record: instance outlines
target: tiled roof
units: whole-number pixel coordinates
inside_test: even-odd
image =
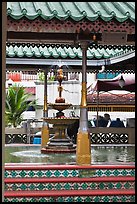
[[[103,94],[99,94],[99,104],[128,104],[132,105],[130,104],[135,104],[135,94],[131,93],[125,94],[117,94],[105,93],[101,93]],[[95,94],[91,94],[87,95],[87,103],[90,104],[97,104],[97,94],[93,93]]]
[[[129,19],[134,22],[135,22],[135,2],[7,2],[7,15],[16,20],[23,18],[21,17],[26,17],[27,19],[32,20],[36,19],[37,17],[41,17],[46,20],[49,20],[55,18],[62,20],[71,19],[75,21],[79,21],[83,19],[86,19],[90,21],[95,21],[100,18],[104,21],[110,21],[113,19],[115,19],[120,22],[123,22]]]
[[[62,46],[56,46],[38,45],[33,46],[31,45],[24,45],[26,46],[21,45],[17,46],[18,45],[13,46],[11,43],[10,45],[6,45],[6,53],[7,57],[17,57],[21,58],[25,57],[30,58],[59,58],[66,59],[64,58],[78,59],[82,59],[82,51],[80,47],[76,48],[76,47],[73,48],[69,46],[60,47]],[[106,48],[100,48],[88,47],[87,54],[87,58],[90,59],[100,59],[104,58],[104,59],[113,57],[129,52],[128,49],[129,48],[123,49],[122,47],[120,48],[110,48],[112,49]],[[131,47],[131,51],[135,49]]]

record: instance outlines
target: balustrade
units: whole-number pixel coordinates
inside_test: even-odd
[[[135,128],[121,128],[105,127],[107,128],[101,127],[92,127],[94,128],[89,128],[89,131],[91,139],[91,144],[135,144]],[[15,143],[26,143],[24,144],[31,143],[31,144],[33,143],[33,139],[36,132],[41,131],[41,128],[39,127],[35,128],[31,127],[28,136],[28,132],[26,132],[25,128],[20,128],[16,129],[8,128],[5,129],[5,142],[6,144]],[[53,134],[53,128],[50,128],[50,133]],[[29,140],[28,138],[29,135]]]

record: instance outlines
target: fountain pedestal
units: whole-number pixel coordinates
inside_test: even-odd
[[[68,126],[69,125],[75,122],[80,118],[76,118],[68,117],[59,118],[55,117],[57,118],[42,118],[47,122],[53,124],[54,124],[53,127],[55,129],[55,133],[53,137],[49,139],[49,141],[45,147],[41,149],[41,152],[44,153],[52,152],[57,153],[65,153],[76,152],[76,146],[72,143],[71,139],[67,136],[66,130]]]
[[[56,117],[50,117],[52,118],[46,117],[42,119],[48,123],[53,124],[53,127],[55,131],[55,135],[51,138],[50,137],[49,141],[46,146],[41,148],[41,153],[48,153],[52,152],[57,153],[65,153],[76,152],[76,147],[68,136],[66,131],[68,126],[69,125],[76,122],[79,118],[71,117],[65,117],[63,111],[64,110],[69,108],[72,104],[65,103],[65,99],[61,97],[63,88],[62,88],[61,84],[64,77],[63,74],[62,69],[59,69],[58,72],[57,79],[59,83],[58,89],[59,93],[59,98],[58,96],[55,100],[55,103],[49,103],[49,106],[58,111],[56,114]]]

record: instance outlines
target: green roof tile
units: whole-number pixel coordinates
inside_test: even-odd
[[[30,45],[26,45],[24,46],[21,44],[17,46],[17,45],[8,44],[7,42],[6,49],[6,53],[7,57],[23,57],[32,58],[30,57],[37,58],[60,58],[67,59],[65,58],[76,59],[82,59],[82,51],[80,47],[76,48],[75,46],[74,48],[66,46],[63,47],[59,46],[60,47],[56,46],[52,47],[53,46],[40,45],[34,46]],[[90,59],[102,59],[109,58],[120,55],[120,54],[128,52],[128,48],[124,49],[122,48],[118,49],[118,48],[113,49],[115,48],[108,49],[110,48],[100,48],[88,47],[87,54],[87,58]],[[135,50],[134,49],[131,48],[131,51]]]
[[[53,18],[56,18],[60,20],[65,20],[69,18],[73,19],[75,21],[79,21],[83,19],[87,19],[91,21],[94,21],[100,18],[105,21],[110,21],[115,18],[116,19],[120,22],[124,22],[125,20],[130,19],[134,22],[135,22],[135,2],[7,2],[7,15],[16,20],[20,19],[24,16],[30,20],[33,20],[39,16],[46,20],[49,20]]]

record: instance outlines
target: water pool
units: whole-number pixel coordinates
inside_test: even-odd
[[[39,145],[32,145],[12,144],[8,144],[10,145],[5,145],[5,163],[30,163],[51,164],[76,164],[76,153],[67,153],[63,154],[59,153],[60,154],[54,153],[46,154],[42,154],[40,150],[41,146]],[[131,164],[135,163],[135,145],[91,145],[91,164]]]

